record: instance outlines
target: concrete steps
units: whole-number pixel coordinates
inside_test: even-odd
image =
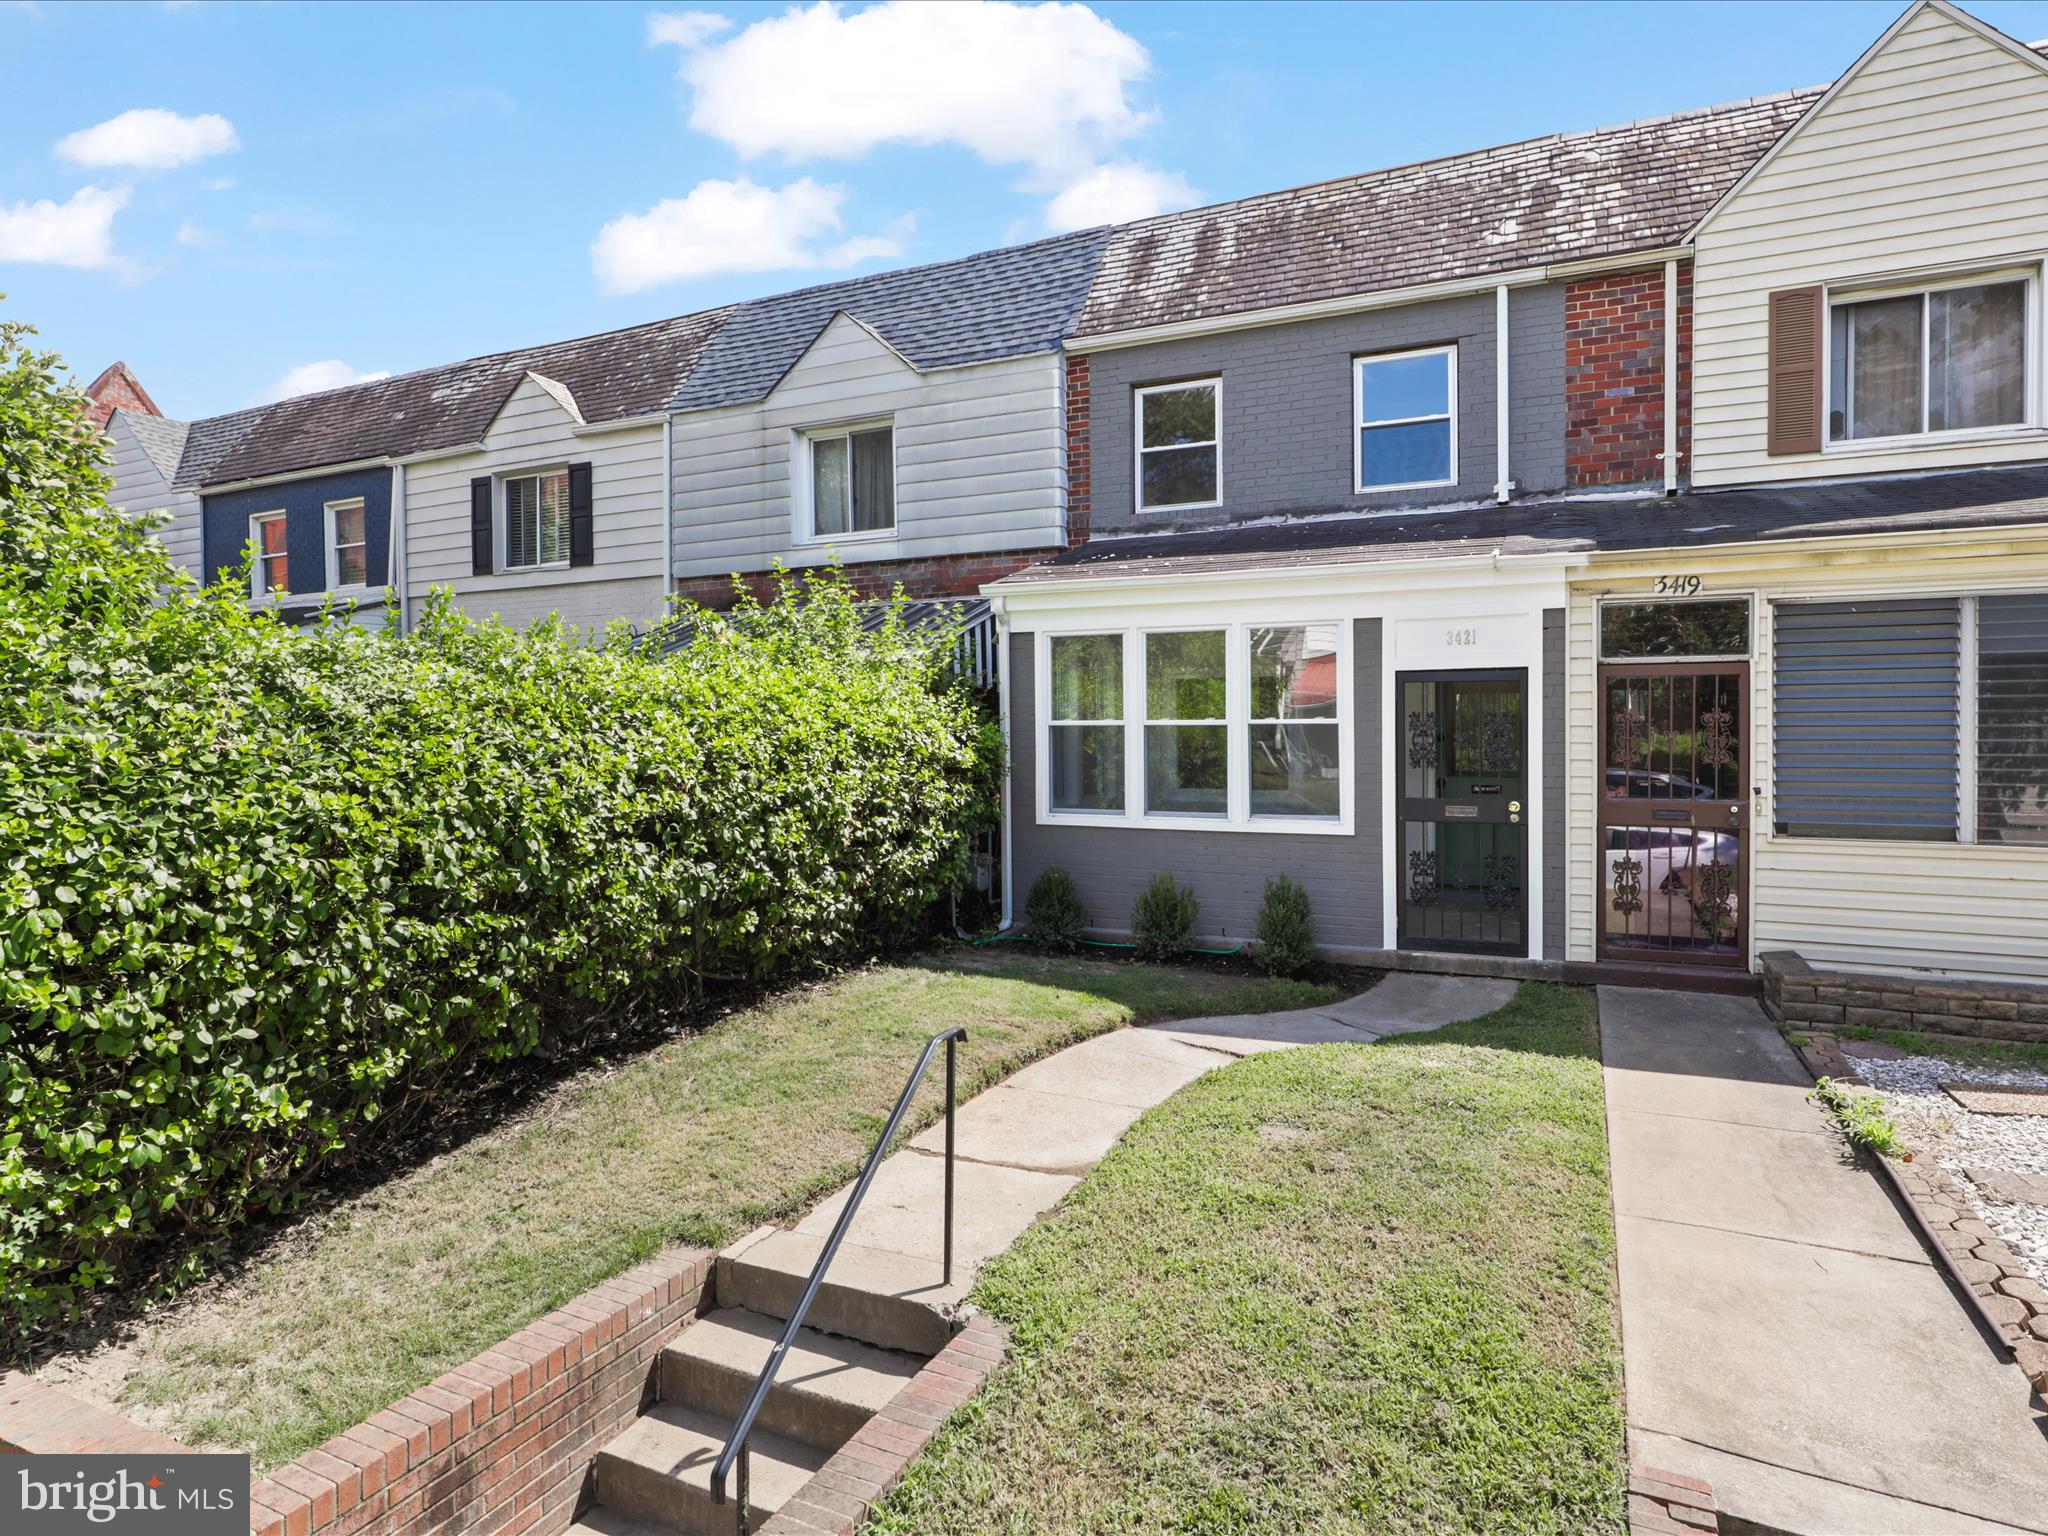
[[[928,1357],[944,1347],[957,1329],[954,1313],[969,1287],[968,1265],[957,1265],[954,1284],[944,1285],[940,1262],[889,1250],[870,1248],[849,1241],[841,1245],[805,1319],[817,1332],[855,1339],[882,1349]],[[822,1237],[770,1228],[761,1228],[719,1255],[716,1280],[720,1302],[785,1320],[794,1307],[825,1241]]]
[[[732,1425],[731,1417],[676,1403],[660,1402],[599,1453],[595,1467],[597,1499],[605,1512],[665,1531],[707,1536],[734,1531],[737,1470],[728,1480],[726,1505],[713,1504],[709,1477]],[[829,1456],[829,1451],[757,1429],[750,1438],[751,1456],[750,1510],[753,1527],[764,1523],[809,1480]]]

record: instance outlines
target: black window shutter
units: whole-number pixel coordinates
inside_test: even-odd
[[[569,525],[570,563],[572,567],[592,565],[594,560],[593,498],[592,491],[592,463],[586,462],[569,464]]]
[[[492,575],[494,566],[492,513],[493,479],[489,475],[471,479],[471,521],[473,574],[481,576]]]

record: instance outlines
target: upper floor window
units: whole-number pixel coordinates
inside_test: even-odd
[[[1456,347],[1444,347],[1358,358],[1354,362],[1356,431],[1355,458],[1355,489],[1361,492],[1449,485],[1456,481]]]
[[[355,499],[326,503],[327,555],[327,585],[329,590],[366,585],[368,577],[365,508],[363,499]]]
[[[1215,505],[1220,501],[1220,378],[1138,389],[1135,396],[1137,441],[1136,490],[1139,511],[1154,511]]]
[[[269,594],[288,591],[287,518],[283,510],[253,514],[250,518],[250,542],[255,546],[256,558],[251,573],[253,595],[259,597]]]
[[[570,555],[570,502],[568,470],[563,468],[504,478],[502,483],[504,513],[502,570],[530,569],[568,564]]]
[[[807,435],[810,483],[810,537],[819,538],[885,532],[895,527],[893,429],[885,425]]]
[[[1863,298],[1847,298],[1830,304],[1829,439],[1837,442],[2019,425],[2027,420],[2028,281],[2024,279],[1991,283],[1979,281]]]

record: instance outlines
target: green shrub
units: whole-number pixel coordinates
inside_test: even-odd
[[[891,625],[867,637],[843,585],[827,580],[794,601],[698,618],[699,639],[668,660],[547,624],[519,634],[429,602],[412,636],[368,635],[334,622],[297,632],[247,608],[245,586],[196,590],[133,521],[105,507],[97,436],[80,430],[77,397],[54,386],[54,360],[22,351],[20,327],[0,329],[0,1330],[62,1314],[145,1234],[174,1235],[185,1253],[291,1193],[370,1126],[418,1116],[450,1077],[533,1050],[545,1029],[564,1039],[641,1000],[848,954],[907,932],[958,875],[967,833],[990,810],[999,740],[978,705],[944,678],[939,651]]]
[[[1316,959],[1317,933],[1309,896],[1304,887],[1284,873],[1265,883],[1262,905],[1256,924],[1254,960],[1268,975],[1294,977],[1304,974]]]
[[[1058,950],[1072,950],[1077,946],[1088,920],[1088,913],[1073,877],[1063,868],[1051,865],[1034,881],[1026,899],[1026,915],[1031,935],[1037,942]]]
[[[1860,1091],[1828,1077],[1821,1077],[1807,1097],[1822,1107],[1851,1142],[1894,1160],[1911,1161],[1912,1155],[1896,1125],[1886,1113],[1882,1097],[1876,1093]]]
[[[1183,953],[1192,945],[1199,904],[1191,888],[1180,886],[1171,874],[1162,873],[1155,876],[1136,901],[1132,915],[1132,930],[1135,949],[1140,958],[1153,961],[1173,959]]]

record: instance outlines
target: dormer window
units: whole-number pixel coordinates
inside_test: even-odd
[[[884,424],[842,428],[810,433],[804,437],[809,469],[809,538],[818,539],[888,533],[895,528],[895,464],[892,426]]]
[[[507,477],[502,482],[503,508],[503,557],[498,568],[505,571],[568,565],[570,557],[570,514],[569,473],[565,467],[546,471]]]
[[[1990,282],[1978,279],[1951,285],[1835,299],[1830,306],[1829,355],[1829,441],[1846,442],[2017,426],[2028,420],[2027,340],[2030,283],[2024,279]]]

